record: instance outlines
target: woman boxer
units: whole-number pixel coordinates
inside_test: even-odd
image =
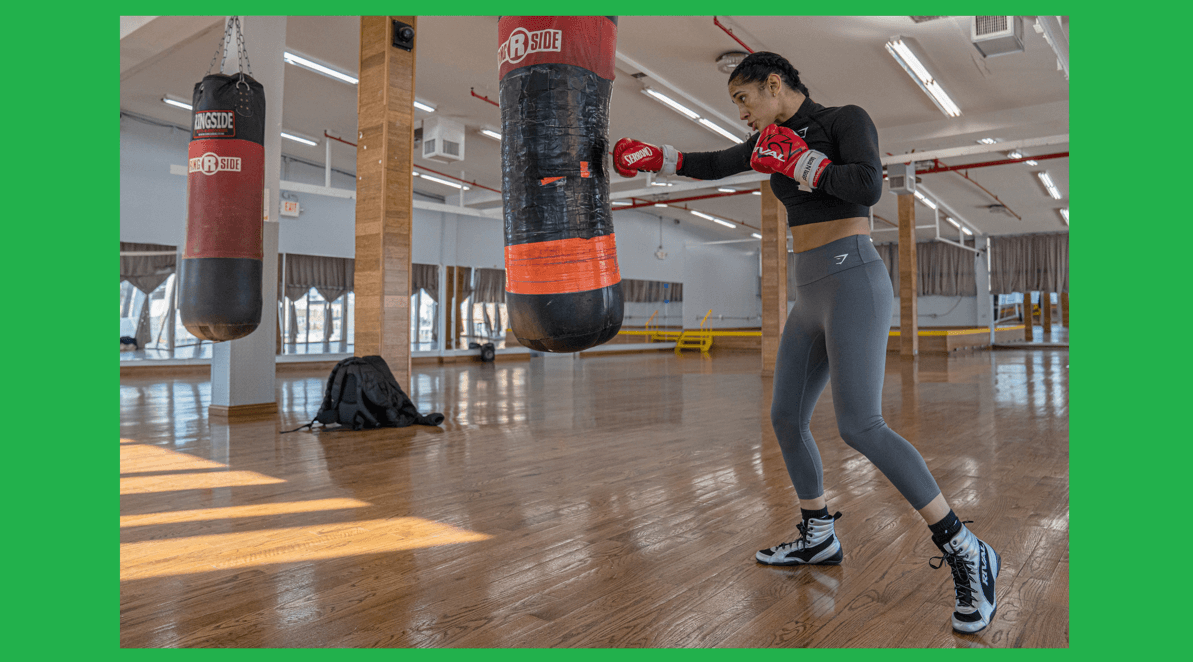
[[[688,153],[624,138],[614,146],[614,164],[621,176],[632,177],[640,170],[712,180],[751,170],[769,174],[773,192],[786,208],[794,242],[797,297],[782,334],[775,370],[771,420],[791,479],[800,501],[802,519],[798,538],[757,552],[756,561],[770,565],[840,564],[843,559],[842,546],[833,529],[840,512],[830,515],[825,502],[821,459],[809,429],[813,407],[830,378],[839,431],[845,442],[873,462],[922,516],[943,556],[932,560],[949,563],[955,583],[954,630],[973,633],[986,627],[995,612],[994,581],[1001,563],[996,552],[967,529],[949,507],[917,449],[887,426],[881,414],[881,394],[893,291],[887,271],[869,236],[868,212],[882,193],[882,171],[876,130],[867,113],[857,106],[824,107],[812,101],[798,73],[786,59],[774,53],[756,52],[744,59],[729,79],[728,91],[743,120],[758,133],[742,144],[718,152]]]

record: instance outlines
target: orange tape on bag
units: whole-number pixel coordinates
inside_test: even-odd
[[[620,282],[614,234],[587,239],[576,238],[521,244],[506,247],[506,290],[516,294],[559,294],[600,289]]]

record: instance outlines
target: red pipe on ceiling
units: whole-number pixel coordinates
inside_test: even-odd
[[[752,193],[753,189],[748,189],[729,193],[720,192],[715,194],[688,197],[671,200],[665,200],[653,201],[627,206],[622,206],[614,207],[614,210],[626,210],[644,207],[652,207],[659,203],[664,203],[668,204],[713,198],[728,197]]]
[[[483,100],[495,106],[501,107],[499,106],[501,105],[497,102],[492,101],[492,100],[485,96],[479,95],[475,93],[474,88],[470,88],[470,92],[472,96]]]
[[[331,135],[325,130],[323,135],[327,138],[334,140],[356,147],[356,143],[353,143],[338,137]]]
[[[756,52],[733,34],[732,30],[721,24],[714,15],[713,20],[715,25],[720,28],[750,53]]]
[[[1038,156],[1028,156],[1018,159],[1007,159],[963,165],[951,166],[945,166],[938,161],[934,161],[938,164],[926,170],[917,170],[916,175],[937,173],[973,169],[994,166],[1017,163],[1021,164],[1028,160],[1034,160],[1036,161],[1068,157],[1069,152],[1064,152]]]

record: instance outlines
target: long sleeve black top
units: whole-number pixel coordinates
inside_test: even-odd
[[[771,175],[772,190],[786,208],[790,227],[846,218],[868,216],[870,207],[877,203],[882,193],[882,170],[876,128],[866,112],[855,105],[827,108],[807,98],[793,116],[780,125],[791,129],[805,140],[811,149],[825,153],[832,162],[823,172],[817,189],[809,190],[797,181],[777,173]],[[712,180],[751,170],[750,157],[758,139],[757,132],[745,142],[722,151],[683,153],[683,166],[677,174],[697,179]]]

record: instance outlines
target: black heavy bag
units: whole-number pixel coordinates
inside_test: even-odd
[[[609,197],[606,160],[609,100],[613,81],[617,17],[518,17],[499,19],[499,60],[507,307],[512,330],[521,344],[539,351],[576,352],[605,342],[617,334],[623,319],[623,303]]]
[[[188,153],[186,244],[181,266],[180,315],[184,327],[197,338],[223,342],[249,335],[259,324],[263,308],[262,287],[263,254],[262,231],[263,208],[265,101],[263,86],[246,73],[206,75],[194,88],[192,133]]]

